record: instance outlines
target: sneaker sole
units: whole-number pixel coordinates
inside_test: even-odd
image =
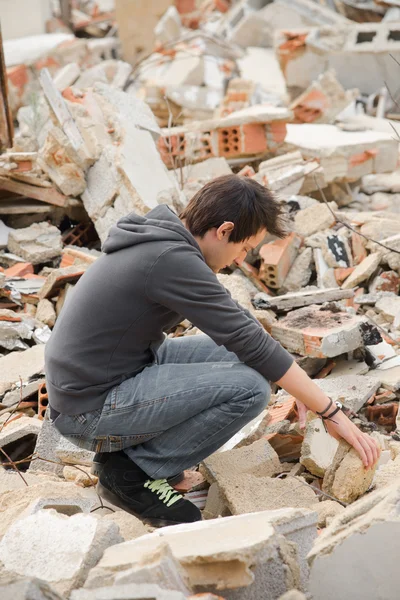
[[[96,488],[98,493],[102,499],[118,507],[131,514],[139,519],[144,523],[149,525],[153,527],[162,527],[181,524],[186,522],[179,521],[175,521],[166,519],[161,519],[141,516],[140,514],[134,511],[121,500],[117,495],[106,488],[98,481]]]

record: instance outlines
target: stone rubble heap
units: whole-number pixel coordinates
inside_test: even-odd
[[[75,1],[69,30],[56,12],[46,35],[4,42],[10,116],[17,122],[12,145],[7,142],[6,123],[0,113],[0,598],[34,600],[168,600],[288,600],[353,598],[394,600],[399,582],[397,528],[400,503],[400,180],[396,93],[400,55],[400,2],[290,0],[198,0],[133,3],[127,0]],[[320,418],[310,412],[302,429],[295,399],[275,386],[267,409],[204,462],[186,473],[178,489],[203,510],[203,522],[153,530],[128,513],[100,502],[92,469],[93,453],[79,449],[60,436],[49,421],[43,350],[65,302],[73,300],[75,283],[98,257],[111,225],[131,211],[144,215],[161,202],[179,213],[193,195],[212,178],[236,172],[269,187],[286,207],[289,235],[282,241],[268,235],[239,268],[233,266],[217,276],[223,285],[288,350],[328,396],[339,402],[356,425],[377,439],[383,451],[379,463],[368,472],[351,446],[328,436]],[[185,319],[169,336],[197,335],[197,327]],[[117,23],[119,38],[112,34]]]

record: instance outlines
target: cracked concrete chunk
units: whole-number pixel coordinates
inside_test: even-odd
[[[317,513],[318,517],[318,522],[317,524],[319,528],[324,528],[329,525],[333,518],[342,513],[346,509],[341,504],[332,500],[324,500],[315,505],[314,509]]]
[[[58,228],[46,222],[39,222],[25,228],[12,230],[9,234],[8,245],[9,251],[17,255],[28,262],[35,264],[45,263],[61,255],[62,249],[61,233]]]
[[[3,600],[65,600],[45,582],[39,579],[32,577],[28,577],[18,581],[14,581],[6,585],[0,585],[0,598]]]
[[[266,439],[261,439],[248,446],[221,452],[216,452],[204,460],[202,469],[206,477],[210,483],[218,482],[220,477],[225,479],[227,473],[234,480],[236,475],[244,473],[251,474],[260,477],[266,477],[278,474],[282,472],[282,467],[277,454]]]
[[[391,600],[397,596],[397,591],[400,585],[400,573],[398,567],[398,558],[400,551],[400,482],[396,481],[390,486],[367,495],[344,510],[318,538],[309,556],[309,561],[311,568],[309,589],[313,600],[337,600],[341,598],[351,598],[355,600]],[[349,573],[349,564],[351,568],[351,577],[337,575]]]
[[[380,263],[381,259],[381,254],[377,252],[378,253],[373,253],[368,256],[359,264],[345,281],[342,285],[342,289],[349,289],[357,286],[361,283],[367,280],[371,277],[378,267]]]
[[[83,589],[73,591],[70,600],[157,600],[186,600],[186,596],[179,592],[166,590],[155,584],[142,584],[134,585],[128,584],[109,587],[104,587],[91,590]]]
[[[319,477],[323,477],[332,462],[338,446],[338,442],[331,436],[325,430],[322,420],[308,411],[307,421],[304,438],[302,445],[300,463],[306,467],[309,472]]]
[[[228,600],[275,600],[286,591],[299,586],[299,567],[297,561],[297,546],[274,531],[269,512],[180,525],[163,528],[133,541],[119,544],[107,549],[96,568],[91,571],[86,587],[99,576],[105,577],[126,571],[142,557],[144,552],[152,551],[163,542],[168,542],[174,556],[184,568],[195,591],[206,591],[220,593]]]
[[[101,518],[107,521],[111,521],[117,524],[124,541],[132,540],[148,533],[148,530],[141,520],[123,510],[118,510],[118,511],[108,514],[102,517]]]
[[[96,578],[96,576],[89,577],[86,587],[90,588],[128,584],[130,585],[145,584],[156,584],[167,590],[174,590],[186,595],[191,594],[191,590],[188,575],[179,562],[174,556],[170,547],[167,543],[160,542],[160,544],[148,552],[144,551],[138,561],[129,568],[117,574],[111,578],[105,578],[100,575]]]
[[[243,473],[232,478],[229,474],[224,477],[220,477],[218,482],[227,506],[233,515],[237,515],[287,507],[304,508],[310,508],[319,500],[312,489],[301,477],[292,477],[285,479],[265,477],[257,477]]]
[[[99,520],[89,514],[78,514],[68,517],[51,509],[40,511],[13,523],[0,542],[0,571],[10,574],[36,576],[50,584],[60,594],[69,594],[72,589],[79,587],[83,584],[91,567],[95,566],[106,548],[122,541],[116,524]]]
[[[362,461],[355,449],[350,446],[347,442],[341,440],[331,466],[327,470],[324,477],[322,489],[342,502],[349,503],[353,502],[367,491],[371,484],[376,470],[376,465],[368,470],[364,468]]]

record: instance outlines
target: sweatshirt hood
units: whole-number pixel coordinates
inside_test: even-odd
[[[140,216],[133,212],[122,218],[111,228],[108,236],[102,247],[102,251],[108,254],[139,244],[156,241],[167,241],[186,242],[201,252],[200,248],[191,233],[187,230],[174,212],[166,205],[159,205],[144,216]]]

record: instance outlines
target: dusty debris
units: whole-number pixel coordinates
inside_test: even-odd
[[[393,593],[398,573],[386,556],[396,555],[395,538],[398,466],[400,379],[400,190],[397,87],[400,33],[396,24],[397,2],[317,2],[310,0],[171,1],[134,3],[124,0],[65,0],[44,14],[36,7],[29,25],[22,20],[19,0],[3,24],[4,43],[0,47],[0,445],[13,460],[24,460],[35,451],[34,460],[18,463],[27,485],[12,468],[0,467],[1,598],[41,598],[87,600],[134,598],[197,600],[304,600],[302,593],[325,600],[350,597],[356,588],[365,599]],[[73,302],[75,285],[101,254],[101,245],[115,221],[133,211],[142,216],[159,204],[166,204],[178,215],[198,190],[215,177],[233,173],[253,179],[275,192],[287,212],[288,237],[280,241],[269,234],[240,266],[232,265],[217,277],[243,309],[295,355],[295,360],[333,401],[341,401],[357,426],[378,438],[383,451],[376,471],[365,472],[355,452],[328,436],[320,419],[309,414],[305,429],[301,429],[295,399],[274,388],[268,408],[201,464],[200,471],[189,471],[178,489],[203,506],[204,523],[152,532],[131,514],[104,508],[89,514],[98,504],[91,467],[94,454],[65,440],[49,422],[47,387],[43,377],[44,349],[65,303]],[[167,333],[171,337],[200,333],[186,319]],[[310,584],[306,556],[314,544]],[[345,573],[351,558],[352,577],[337,578],[338,569]],[[315,542],[316,525],[327,530]],[[25,540],[22,560],[17,535]],[[319,495],[326,492],[348,507]]]

